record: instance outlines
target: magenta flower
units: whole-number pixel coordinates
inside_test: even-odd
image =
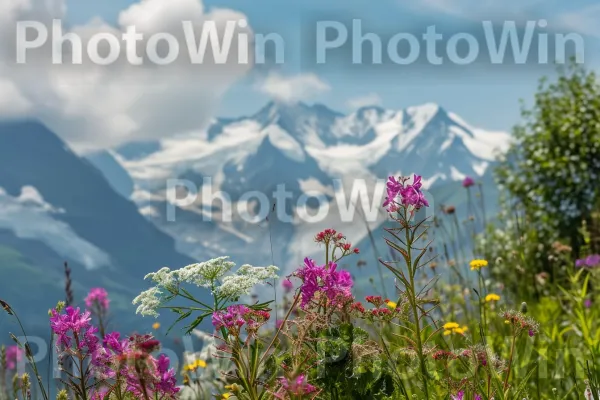
[[[592,300],[588,298],[584,300],[584,306],[587,308],[591,308],[592,304]]]
[[[475,185],[475,183],[474,179],[468,176],[466,176],[463,181],[462,184],[462,185],[464,188],[468,188],[474,185]]]
[[[291,380],[287,378],[283,377],[278,378],[283,390],[289,395],[294,396],[301,396],[309,394],[315,392],[316,388],[308,383],[304,374],[300,374],[297,378]],[[282,399],[285,397],[281,397],[281,395],[276,395]]]
[[[18,364],[22,359],[23,354],[23,350],[16,345],[6,347],[6,366],[8,370],[15,370]]]
[[[169,368],[170,362],[169,358],[165,355],[161,354],[157,362],[157,371],[159,379],[156,384],[156,388],[158,392],[164,395],[173,396],[180,390],[177,386],[177,380],[175,376],[175,370]]]
[[[577,259],[575,263],[576,267],[595,268],[599,266],[600,266],[600,255],[597,254],[593,254],[586,257],[587,258]]]
[[[109,306],[109,301],[107,291],[103,288],[92,288],[86,297],[85,300],[86,307],[91,310],[95,307],[97,307],[102,310],[108,310]]]
[[[75,308],[67,306],[64,314],[57,313],[56,309],[51,310],[50,324],[52,330],[57,336],[57,348],[62,349],[71,348],[74,343],[79,351],[86,351],[89,355],[97,350],[99,341],[95,334],[99,330],[90,324],[90,312],[88,311],[81,313],[79,308]]]
[[[464,391],[459,391],[456,395],[452,395],[451,398],[453,400],[463,400],[464,396]]]
[[[244,316],[251,311],[245,306],[240,304],[228,306],[226,310],[218,311],[212,314],[212,324],[217,330],[223,327],[230,329],[235,328],[239,329],[244,325],[246,321]]]
[[[388,212],[394,212],[398,210],[398,202],[406,207],[412,206],[417,209],[430,206],[421,189],[422,185],[422,177],[414,174],[412,184],[407,183],[410,178],[403,177],[398,180],[394,177],[389,177],[387,184],[387,196],[383,204]]]
[[[323,292],[331,302],[335,302],[339,296],[346,298],[351,297],[351,290],[353,283],[350,273],[344,270],[337,270],[337,264],[330,262],[329,267],[321,266],[317,266],[313,259],[305,258],[304,263],[304,267],[295,272],[296,276],[303,280],[300,288],[301,294],[301,308],[305,308],[312,300],[317,292]]]
[[[288,292],[292,291],[294,287],[293,283],[288,279],[286,279],[282,281],[282,285],[285,291]]]

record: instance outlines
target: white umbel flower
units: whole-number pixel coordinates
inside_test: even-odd
[[[219,257],[205,262],[188,265],[178,271],[179,280],[189,283],[194,284],[198,286],[210,288],[213,284],[215,282],[220,279],[234,267],[235,263],[228,261],[228,257]]]
[[[249,294],[254,286],[267,283],[268,280],[277,278],[277,274],[278,268],[274,266],[262,267],[253,267],[249,265],[243,265],[234,275],[226,276],[222,279],[222,284],[217,290],[220,295],[232,298],[237,298]]]
[[[141,293],[133,300],[133,304],[139,304],[136,313],[145,316],[149,316],[158,317],[157,309],[161,304],[161,299],[160,297],[162,293],[158,287],[153,287]]]

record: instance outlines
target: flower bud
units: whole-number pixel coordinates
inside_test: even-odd
[[[520,312],[524,314],[526,314],[528,311],[528,307],[526,302],[522,302],[520,309]]]
[[[63,389],[57,393],[56,400],[68,400],[68,394],[66,390],[64,389]]]

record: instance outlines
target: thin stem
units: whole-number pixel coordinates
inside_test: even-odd
[[[414,278],[417,270],[418,265],[412,266],[412,248],[414,235],[410,235],[410,224],[407,217],[407,210],[404,208],[404,216],[405,232],[407,248],[407,255],[406,260],[410,281],[410,295],[409,297],[415,321],[415,332],[417,344],[417,348],[420,364],[421,373],[423,382],[423,388],[426,399],[429,399],[427,372],[423,350],[423,345],[421,335],[420,319],[418,311]]]
[[[514,354],[515,347],[517,336],[514,332],[514,327],[513,329],[513,337],[510,354],[508,365],[508,368],[504,383],[504,387],[503,388],[505,392],[507,388],[508,387],[508,383],[511,372],[512,365]]]

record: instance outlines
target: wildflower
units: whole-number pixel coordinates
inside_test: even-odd
[[[109,301],[107,291],[103,288],[92,288],[89,293],[85,299],[86,308],[91,309],[97,306],[101,310],[107,311],[109,307]]]
[[[353,283],[350,273],[345,270],[337,270],[337,263],[330,262],[328,268],[324,266],[317,266],[313,259],[305,258],[304,263],[304,267],[294,272],[303,282],[300,289],[302,296],[301,303],[301,307],[304,308],[311,302],[317,292],[323,292],[332,303],[336,303],[339,296],[346,298],[351,297],[351,290]]]
[[[62,389],[57,393],[56,400],[68,400],[68,393],[66,389]]]
[[[444,335],[449,335],[453,333],[462,334],[469,330],[467,326],[460,327],[460,325],[454,322],[449,322],[443,325],[444,332]]]
[[[290,379],[283,377],[278,378],[278,380],[281,385],[282,389],[290,395],[299,397],[315,392],[316,388],[308,383],[304,374],[301,374],[294,379]],[[280,398],[285,398],[283,397],[277,396]]]
[[[383,303],[382,297],[380,296],[366,296],[365,300],[369,303],[370,303],[376,306],[377,307],[381,306]]]
[[[98,339],[94,334],[99,330],[90,324],[90,312],[88,311],[81,313],[79,308],[74,308],[70,306],[65,308],[65,314],[60,314],[53,308],[50,320],[52,330],[57,336],[57,346],[59,349],[70,348],[73,343],[74,338],[79,351],[85,350],[89,354],[94,353],[98,346]]]
[[[473,270],[479,270],[482,268],[487,266],[488,265],[488,261],[481,259],[475,259],[470,262],[470,269]]]
[[[459,327],[459,324],[458,324],[454,322],[449,322],[445,324],[444,323],[443,327],[445,330],[449,330],[454,329]]]
[[[157,309],[161,306],[162,302],[161,296],[162,292],[160,291],[158,287],[153,287],[141,293],[133,300],[133,304],[139,304],[136,313],[145,316],[151,316],[158,317]]]
[[[225,400],[230,398],[232,394],[233,393],[226,392],[221,395],[221,399]]]
[[[389,300],[387,302],[386,300],[386,305],[391,309],[393,310],[396,309],[397,305],[397,303]]]
[[[234,305],[228,306],[226,310],[213,313],[212,318],[212,323],[214,327],[218,330],[224,327],[231,330],[235,330],[240,328],[247,322],[244,318],[245,315],[251,311],[245,306],[240,304]]]
[[[248,295],[253,287],[260,284],[265,284],[268,280],[277,278],[276,272],[278,268],[274,266],[262,267],[253,267],[247,264],[240,267],[236,274],[223,277],[221,286],[217,290],[220,295],[232,298],[237,298],[243,295]]]
[[[463,400],[464,398],[464,391],[459,391],[456,395],[452,395],[451,398],[451,400]]]
[[[439,350],[434,353],[433,352],[432,358],[435,360],[451,360],[456,358],[455,354],[449,351],[443,350]]]
[[[475,183],[474,179],[468,176],[466,176],[463,181],[462,184],[463,187],[468,188],[474,185],[475,185]]]
[[[15,370],[18,364],[22,359],[23,354],[23,350],[16,345],[11,345],[13,346],[8,346],[5,350],[5,358],[6,366],[7,370]]]
[[[154,330],[158,330],[160,328],[161,324],[158,322],[156,322],[152,324],[152,329]]]
[[[492,293],[489,293],[485,298],[485,302],[495,302],[500,300],[500,296],[496,294]]]
[[[500,316],[504,318],[506,324],[512,325],[514,332],[515,337],[519,335],[525,330],[531,338],[539,331],[539,324],[533,319],[520,312],[512,310],[508,310],[500,312]]]
[[[292,291],[294,287],[294,286],[290,279],[286,279],[282,281],[282,285],[285,291],[288,292]]]
[[[398,208],[398,199],[399,203],[406,207],[413,207],[417,209],[430,206],[421,189],[422,185],[421,181],[423,177],[414,174],[412,184],[407,183],[410,178],[402,177],[398,180],[392,176],[388,178],[387,187],[387,196],[383,204],[388,212],[395,212]]]
[[[185,365],[184,367],[184,371],[194,371],[199,368],[206,368],[207,364],[204,360],[199,359],[197,360],[192,362]]]
[[[598,254],[592,254],[594,255],[590,255],[583,259],[577,259],[575,263],[576,267],[593,268],[600,266],[600,255]]]
[[[591,308],[592,304],[592,300],[588,298],[584,300],[584,307],[589,308]]]
[[[215,282],[225,276],[235,265],[235,263],[231,262],[227,256],[223,256],[199,263],[189,265],[183,268],[178,271],[178,276],[182,281],[194,284],[198,286],[210,288]]]

